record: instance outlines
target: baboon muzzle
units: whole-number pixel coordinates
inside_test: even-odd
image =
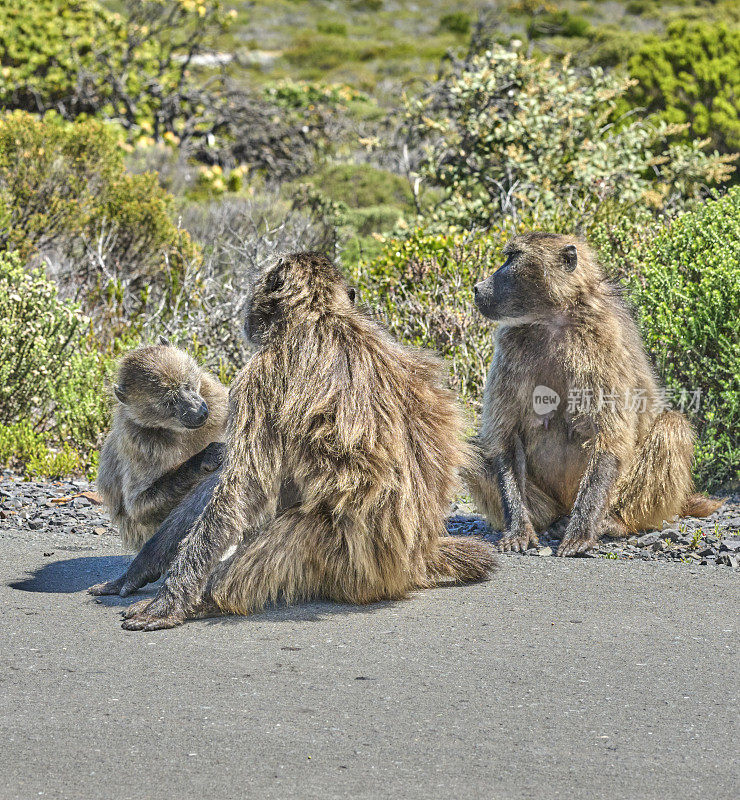
[[[192,429],[196,429],[202,427],[205,423],[209,415],[209,411],[207,403],[202,399],[198,405],[189,405],[181,409],[180,414],[180,419],[185,428]]]

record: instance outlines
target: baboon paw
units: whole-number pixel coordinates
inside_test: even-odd
[[[593,548],[597,543],[598,539],[589,534],[566,534],[557,551],[557,556],[562,557],[577,555]]]
[[[497,545],[500,552],[524,552],[529,548],[538,546],[539,542],[538,537],[532,528],[518,533],[511,532],[504,535]]]
[[[151,631],[171,628],[181,625],[185,620],[185,614],[178,608],[168,601],[157,598],[151,600],[137,602],[124,611],[124,620],[121,628],[134,631]]]
[[[202,471],[208,473],[212,472],[221,467],[225,456],[226,446],[224,442],[211,442],[204,450],[200,466]]]
[[[155,616],[144,613],[140,615],[124,620],[121,627],[126,630],[137,631],[152,631],[172,628],[183,624],[185,620],[184,617],[177,615],[159,616]]]
[[[147,599],[135,602],[122,611],[125,620],[144,613],[148,607],[152,604],[153,600],[152,598],[147,598]]]
[[[119,595],[120,594],[125,582],[124,576],[115,580],[96,584],[88,588],[88,593],[95,596]]]

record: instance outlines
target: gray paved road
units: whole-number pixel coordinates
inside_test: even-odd
[[[119,626],[119,600],[100,602],[82,592],[85,586],[115,574],[125,562],[108,536],[88,547],[85,536],[77,549],[44,546],[42,540],[4,539],[0,579],[0,741],[0,798],[281,798],[666,798],[719,800],[738,796],[738,663],[736,645],[740,576],[728,568],[508,556],[498,576],[487,584],[422,592],[409,601],[361,609],[324,604],[270,610],[252,618],[196,622],[172,631],[144,634],[123,632]]]

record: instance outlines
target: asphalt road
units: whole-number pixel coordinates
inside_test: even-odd
[[[358,798],[589,798],[717,799],[738,797],[738,683],[737,632],[740,574],[728,568],[586,559],[503,557],[500,573],[487,584],[419,592],[410,601],[360,608],[324,604],[272,609],[251,618],[198,621],[174,630],[147,634],[124,632],[118,625],[121,600],[96,600],[83,591],[90,584],[115,575],[125,563],[114,538],[83,536],[77,547],[44,545],[42,539],[4,538],[0,580],[0,799],[31,798]]]

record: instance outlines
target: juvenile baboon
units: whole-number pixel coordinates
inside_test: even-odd
[[[226,458],[208,505],[181,544],[157,597],[129,607],[123,626],[136,631],[178,626],[188,617],[215,612],[249,614],[282,597],[287,603],[316,597],[357,604],[406,597],[412,589],[431,586],[443,578],[462,582],[483,579],[495,565],[491,549],[475,539],[446,536],[444,520],[460,469],[468,461],[460,412],[436,359],[396,342],[353,304],[354,293],[326,257],[306,252],[282,258],[257,280],[245,326],[247,335],[259,348],[231,385]],[[294,503],[280,501],[287,486]]]
[[[538,543],[537,534],[562,516],[571,516],[557,555],[568,556],[591,548],[603,533],[617,535],[658,526],[680,514],[707,515],[722,504],[694,493],[690,470],[695,438],[684,415],[664,409],[657,383],[635,323],[615,287],[608,283],[588,246],[574,237],[532,232],[512,239],[503,250],[507,260],[492,276],[474,286],[475,302],[482,315],[499,323],[495,336],[495,353],[484,394],[481,428],[475,440],[480,454],[480,466],[466,477],[474,500],[494,527],[506,529],[500,549],[522,551]]]
[[[220,465],[223,454],[229,391],[218,381],[199,367],[188,354],[168,344],[140,347],[125,355],[120,363],[114,392],[118,402],[114,411],[111,429],[101,451],[97,485],[121,534],[124,548],[138,550],[186,494]]]

